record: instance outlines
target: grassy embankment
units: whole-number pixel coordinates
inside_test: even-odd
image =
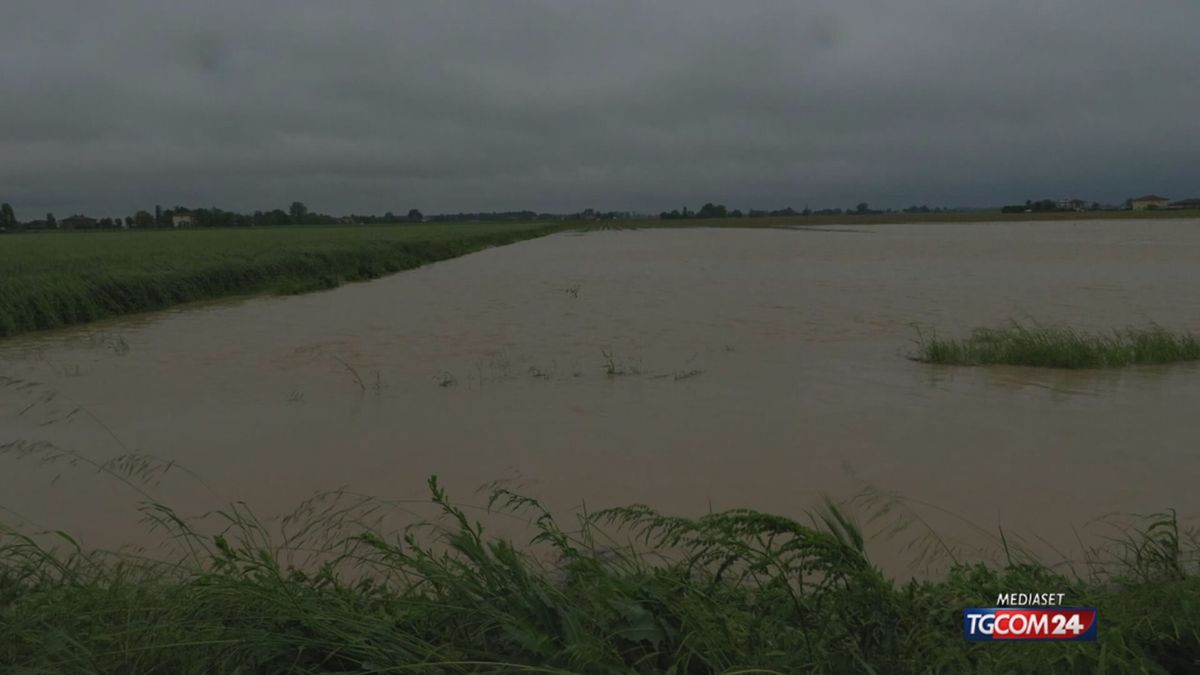
[[[978,328],[964,339],[943,339],[935,335],[919,337],[917,350],[912,359],[930,363],[954,365],[1012,365],[1071,369],[1112,367],[1200,360],[1200,339],[1189,333],[1175,333],[1157,326],[1127,329],[1095,334],[1067,327],[1028,325],[1013,322],[1002,328]]]
[[[182,303],[261,292],[293,293],[332,287],[341,283],[372,278],[496,246],[544,235],[564,227],[558,223],[462,224],[315,227],[125,232],[59,233],[2,236],[0,244],[0,337],[36,330],[65,326],[119,315],[161,309]]]
[[[493,498],[498,510],[534,519],[538,535],[527,547],[489,536],[434,485],[434,502],[445,512],[440,524],[390,537],[356,523],[372,504],[317,500],[269,531],[242,508],[227,512],[222,536],[201,536],[161,506],[146,506],[147,515],[178,537],[179,557],[162,561],[82,552],[63,537],[55,550],[43,542],[0,529],[0,663],[7,672],[54,673],[716,673],[959,673],[963,672],[1180,673],[1200,669],[1200,588],[1195,543],[1182,536],[1172,513],[1148,520],[1113,547],[1117,562],[1079,577],[1012,555],[1004,565],[957,565],[941,580],[898,583],[886,578],[866,559],[861,531],[833,506],[814,517],[812,525],[752,511],[728,511],[693,520],[667,517],[640,506],[593,513],[567,530],[534,502],[501,491]],[[998,592],[1065,592],[1069,605],[1099,607],[1099,643],[968,643],[961,634],[963,608],[992,605]],[[324,563],[291,566],[305,554]]]

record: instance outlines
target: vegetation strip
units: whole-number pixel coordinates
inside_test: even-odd
[[[966,339],[946,339],[933,335],[920,335],[913,359],[930,363],[956,365],[991,365],[996,364],[1074,369],[1085,368],[1101,368],[1200,360],[1200,340],[1190,333],[1176,333],[1155,325],[1144,328],[1130,328],[1104,333],[1088,333],[1073,328],[1011,322],[1006,328],[977,328]]]
[[[334,287],[342,283],[373,278],[497,246],[545,235],[560,230],[564,225],[543,223],[497,224],[488,223],[256,229],[47,234],[5,237],[0,246],[0,337],[82,323],[115,316],[162,309],[184,303],[261,292],[296,293]]]
[[[535,501],[502,490],[494,493],[490,509],[532,520],[538,534],[527,547],[489,536],[431,480],[440,522],[393,536],[362,525],[379,504],[331,494],[312,500],[293,516],[267,528],[241,505],[219,514],[225,524],[219,536],[201,535],[161,504],[145,506],[146,516],[173,535],[180,555],[166,560],[85,552],[64,535],[34,538],[0,528],[0,663],[19,672],[305,673],[464,672],[622,673],[819,672],[939,673],[978,672],[1193,672],[1200,658],[1200,590],[1195,543],[1181,534],[1173,513],[1153,516],[1115,545],[1112,562],[1088,561],[1085,579],[1012,555],[1004,566],[956,565],[941,580],[894,583],[869,563],[861,531],[835,506],[820,511],[809,525],[765,513],[739,509],[692,519],[667,516],[640,505],[579,516],[578,526],[565,529]],[[966,642],[962,635],[962,609],[983,605],[1014,589],[1062,592],[1071,604],[1100,608],[1099,643],[997,644]]]

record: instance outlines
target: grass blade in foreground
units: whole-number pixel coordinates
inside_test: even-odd
[[[1200,360],[1200,340],[1189,332],[1176,333],[1155,325],[1145,328],[1129,328],[1108,333],[1089,333],[1072,328],[1013,323],[1003,328],[978,328],[966,339],[945,339],[935,336],[919,338],[917,353],[911,357],[920,362],[954,365],[991,365],[996,364],[1075,369],[1082,368],[1101,368]]]
[[[1193,672],[1200,660],[1200,593],[1195,543],[1170,512],[1143,521],[1116,545],[1114,560],[1085,580],[1030,561],[999,566],[957,565],[941,579],[897,584],[868,562],[859,528],[835,507],[809,524],[743,509],[690,518],[672,517],[639,505],[579,516],[577,527],[564,528],[535,501],[499,490],[491,507],[532,520],[537,534],[529,545],[489,536],[431,480],[434,504],[443,511],[441,523],[394,534],[365,525],[378,503],[315,499],[281,522],[278,535],[240,505],[221,513],[221,534],[201,534],[162,505],[148,505],[145,513],[187,545],[176,558],[158,559],[87,552],[65,537],[32,538],[0,527],[0,670],[47,673],[597,673],[723,673]],[[1099,607],[1101,627],[1097,643],[999,644],[965,642],[961,634],[961,609],[990,603],[997,593],[1040,589],[1067,593],[1072,604]],[[314,564],[292,564],[313,553]]]

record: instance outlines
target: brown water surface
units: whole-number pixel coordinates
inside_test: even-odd
[[[341,487],[382,497],[423,498],[425,478],[436,473],[462,501],[483,501],[471,490],[498,478],[561,509],[644,502],[678,514],[746,506],[800,517],[825,494],[846,499],[871,488],[903,496],[912,510],[939,529],[971,536],[970,522],[994,534],[997,524],[1065,550],[1079,547],[1075,529],[1104,514],[1177,508],[1186,519],[1200,513],[1200,371],[1191,365],[1100,371],[935,367],[904,359],[919,326],[952,336],[1012,318],[1103,329],[1150,322],[1200,332],[1200,221],[902,225],[813,230],[676,229],[560,234],[321,293],[195,307],[0,342],[0,443],[45,441],[97,463],[134,451],[176,461],[203,479],[207,487],[177,470],[142,489],[188,514],[240,499],[261,513],[283,513],[317,490]],[[91,546],[115,546],[140,536],[130,505],[144,496],[83,464],[71,468],[44,449],[22,457],[14,445],[0,460],[0,520],[71,531]]]

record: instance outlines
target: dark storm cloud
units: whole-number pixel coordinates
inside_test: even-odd
[[[652,210],[713,200],[736,206],[846,206],[863,199],[884,207],[916,203],[983,204],[1072,194],[1105,202],[1148,191],[1200,197],[1200,43],[1195,33],[1200,7],[1190,0],[1132,3],[1125,0],[1047,1],[775,2],[344,2],[68,3],[7,1],[0,12],[0,195],[29,219],[46,210],[124,213],[158,203],[268,209],[298,198],[323,211],[610,208]]]

